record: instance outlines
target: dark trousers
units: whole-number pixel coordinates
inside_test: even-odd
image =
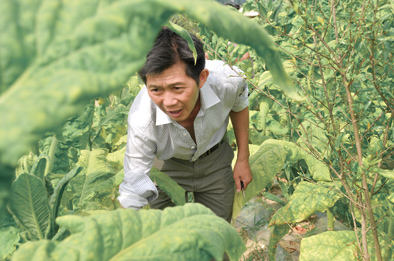
[[[202,204],[211,209],[217,215],[223,218],[229,222],[231,221],[233,202],[235,190],[234,184],[233,173],[231,164],[234,154],[230,145],[226,142],[222,142],[217,149],[210,154],[193,162],[191,161],[174,158],[164,161],[160,170],[169,176],[174,180],[188,192],[192,192],[194,196],[194,201]],[[159,193],[159,197],[150,204],[151,208],[162,209],[168,206],[174,206],[167,194],[158,188]]]

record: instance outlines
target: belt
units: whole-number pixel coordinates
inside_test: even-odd
[[[224,141],[224,139],[221,140],[221,141],[212,147],[200,156],[199,159],[203,158],[213,153],[213,152],[219,148],[219,145],[223,143]]]

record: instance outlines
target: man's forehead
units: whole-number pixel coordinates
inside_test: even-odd
[[[151,74],[147,74],[146,79],[147,86],[160,86],[167,85],[167,86],[179,84],[187,84],[192,81],[194,81],[193,79],[186,74],[184,66],[174,65],[160,73]]]

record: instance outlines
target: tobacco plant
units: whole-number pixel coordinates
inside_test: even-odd
[[[346,222],[355,232],[331,231],[304,239],[301,243],[301,260],[331,260],[335,259],[358,260],[390,260],[393,230],[392,224],[393,206],[393,104],[392,79],[392,4],[388,1],[292,1],[250,0],[243,7],[245,11],[254,10],[260,13],[253,19],[262,24],[275,40],[276,46],[280,49],[287,72],[300,88],[305,99],[303,103],[295,103],[276,91],[275,86],[265,71],[270,64],[263,64],[253,51],[242,46],[238,46],[207,31],[203,31],[207,42],[212,44],[210,54],[243,68],[252,91],[250,97],[251,117],[251,143],[264,145],[265,135],[295,142],[301,150],[323,163],[329,171],[331,182],[321,182],[312,177],[313,170],[297,169],[296,176],[284,168],[284,175],[287,180],[286,186],[282,186],[282,192],[291,193],[286,196],[288,203],[273,216],[270,224],[278,235],[287,233],[289,226],[308,217],[315,211],[326,211],[330,221],[328,229],[332,231],[334,218]],[[317,191],[307,189],[305,180],[317,186],[334,186],[324,192],[323,188]],[[239,59],[247,51],[250,57],[243,61]],[[325,202],[327,205],[312,206],[318,202]],[[327,197],[331,197],[330,204]]]

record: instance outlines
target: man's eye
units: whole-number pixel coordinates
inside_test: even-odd
[[[181,90],[182,88],[183,87],[179,87],[175,86],[174,89],[175,90]]]

